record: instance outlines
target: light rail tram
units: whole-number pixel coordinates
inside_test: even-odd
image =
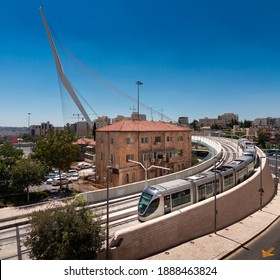
[[[172,180],[167,182],[146,187],[143,191],[139,200],[138,207],[138,220],[142,222],[161,216],[206,199],[228,190],[244,181],[250,176],[251,176],[257,163],[257,154],[255,146],[251,146],[244,149],[242,156],[220,167],[214,169],[181,179]]]

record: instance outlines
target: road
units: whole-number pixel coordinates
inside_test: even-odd
[[[243,248],[240,249],[232,255],[226,259],[233,260],[280,260],[280,234],[279,236],[280,228],[280,220],[276,222],[255,239],[253,240]]]

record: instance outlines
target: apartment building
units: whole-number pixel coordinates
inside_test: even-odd
[[[126,184],[146,179],[145,178],[145,171],[139,164],[128,161],[130,160],[139,162],[147,168],[153,165],[170,168],[170,171],[161,169],[153,168],[148,171],[148,178],[152,178],[166,174],[170,172],[175,172],[187,168],[191,166],[191,129],[163,122],[143,121],[125,119],[111,125],[98,129],[96,133],[96,166],[97,178],[100,183],[105,183],[107,175],[107,170],[108,166],[113,167],[113,173],[110,177],[110,184],[114,186]]]

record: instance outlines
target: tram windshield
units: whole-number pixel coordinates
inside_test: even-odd
[[[149,194],[145,192],[143,192],[141,196],[139,201],[138,210],[139,214],[143,214],[145,211],[151,200],[153,196],[154,195]]]

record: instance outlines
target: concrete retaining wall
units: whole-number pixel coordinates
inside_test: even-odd
[[[214,211],[214,198],[211,198],[154,220],[149,221],[127,229],[121,230],[115,233],[115,236],[110,245],[111,249],[111,259],[141,259],[176,246],[183,243],[198,237],[214,232],[214,222],[215,218]],[[246,181],[230,190],[217,196],[217,217],[216,230],[221,229],[238,221],[261,208],[260,202],[264,206],[273,198],[275,191],[275,184],[272,177],[267,160],[262,158],[262,171],[258,168],[255,174]],[[262,176],[262,184],[264,192],[261,198],[259,190],[261,184],[260,180]]]
[[[151,185],[161,183],[172,180],[184,178],[200,172],[214,165],[214,158],[212,157],[204,162],[188,169],[182,170],[182,171],[155,178],[148,180],[148,185]],[[131,194],[141,193],[145,186],[145,181],[142,181],[134,183],[120,186],[116,187],[110,188],[110,192],[109,195],[110,199],[118,198],[124,196],[133,195]],[[221,144],[209,138],[196,136],[192,136],[192,141],[208,147],[212,155],[216,155],[217,158],[220,158],[222,155],[222,151]],[[89,192],[83,193],[81,194],[84,198],[89,204],[101,202],[106,200],[106,189],[104,190],[100,190]]]

